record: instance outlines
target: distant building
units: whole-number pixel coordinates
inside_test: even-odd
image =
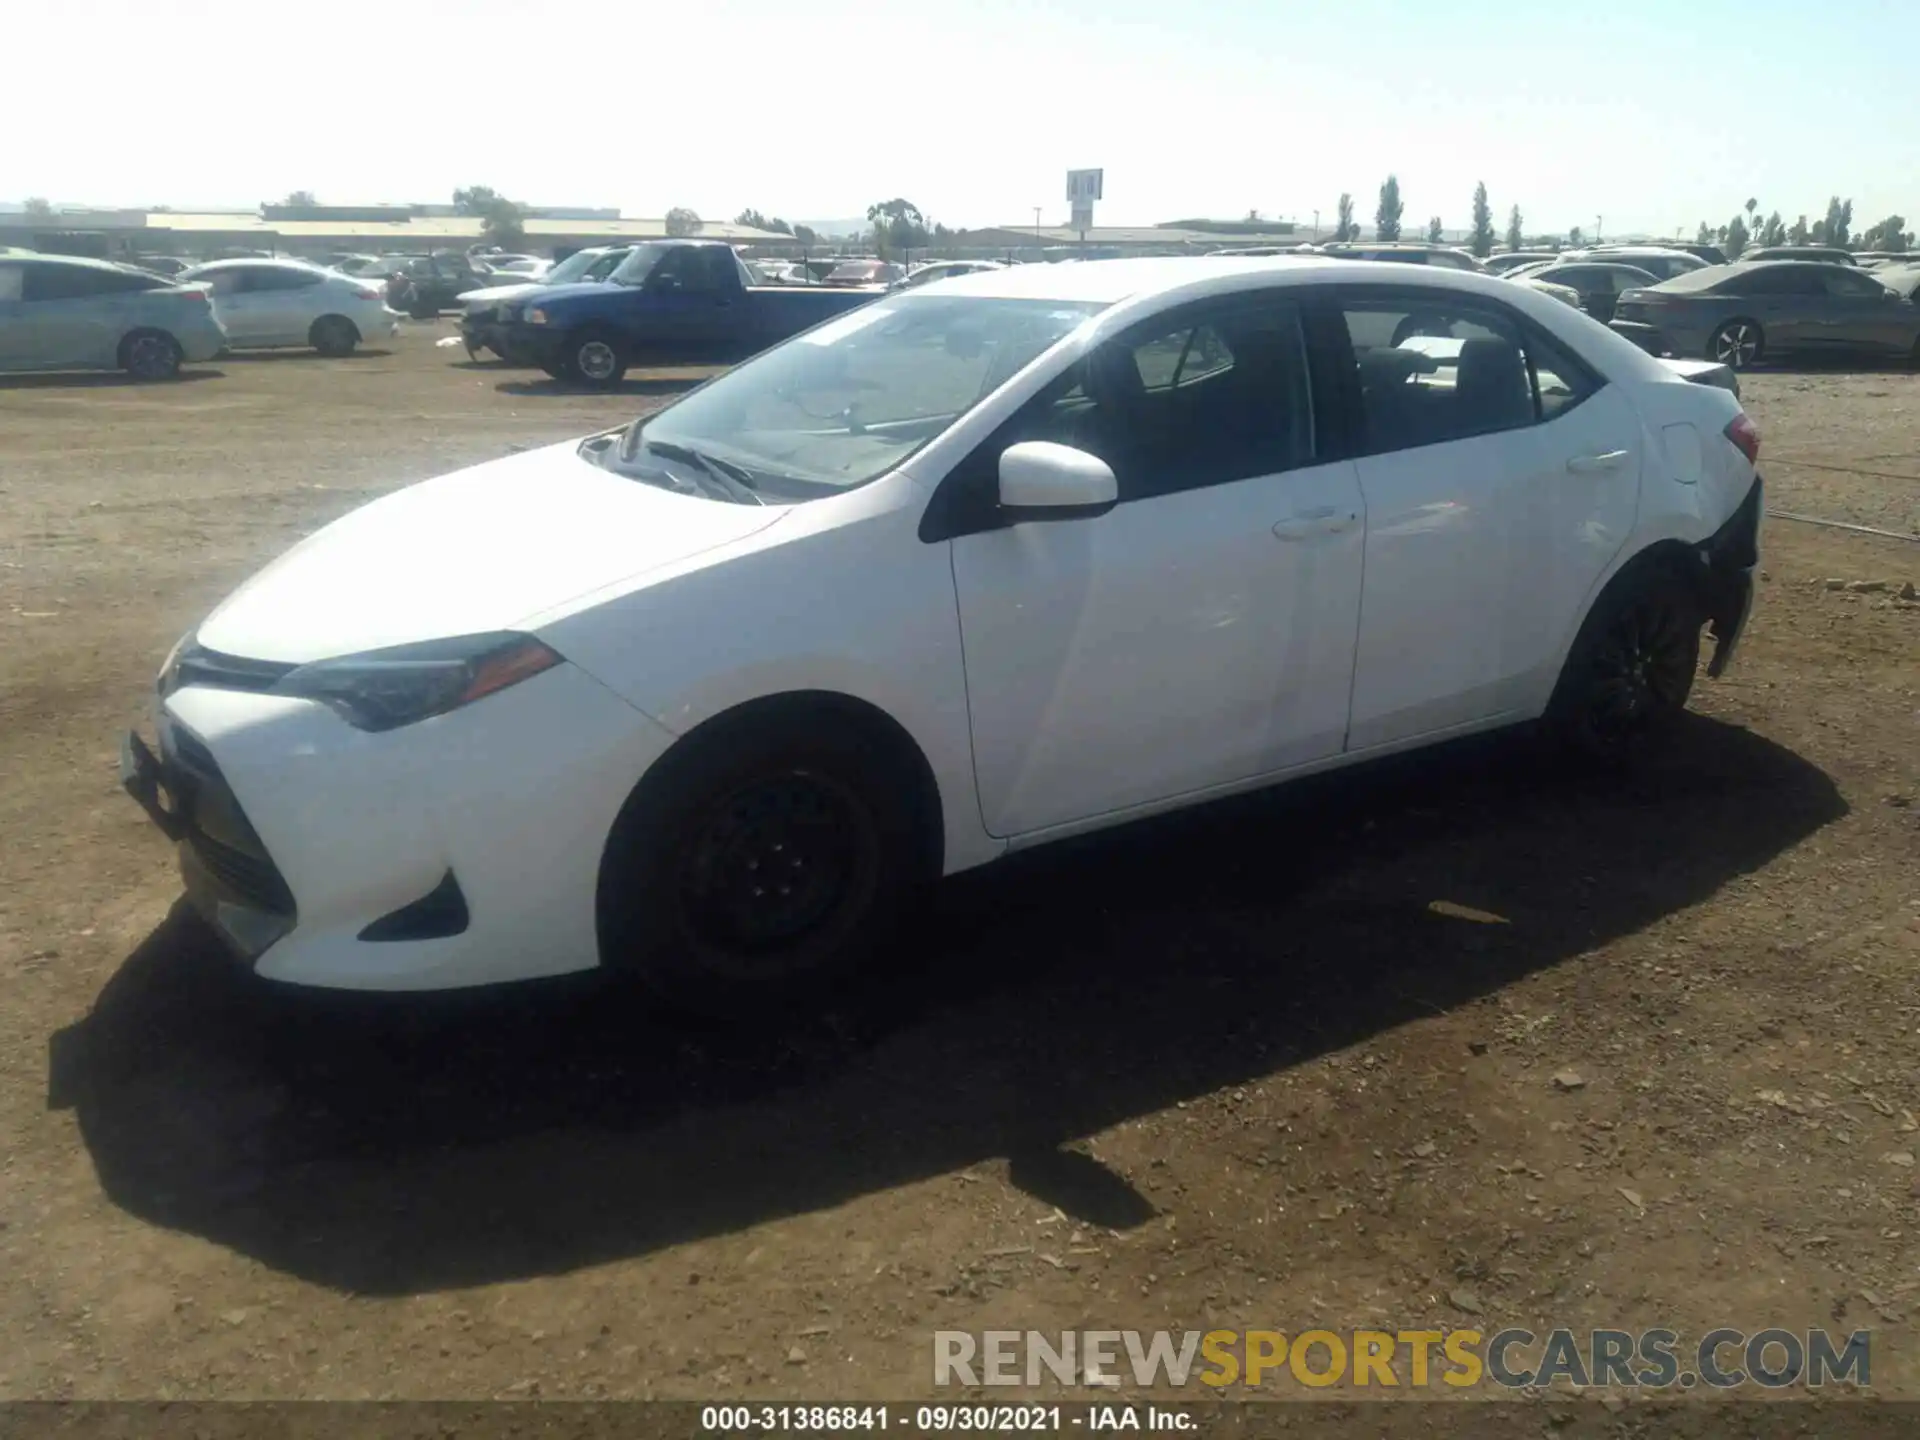
[[[316,255],[330,252],[413,253],[439,249],[465,249],[483,240],[483,220],[454,214],[451,206],[288,207],[266,206],[246,211],[100,210],[57,209],[51,216],[27,216],[23,211],[0,212],[0,245],[115,257],[168,254],[197,258],[232,250],[294,255]],[[544,252],[666,237],[665,218],[624,218],[617,211],[547,207],[530,209],[523,224],[529,250]],[[709,221],[698,232],[700,237],[749,243],[785,240],[785,236],[729,222]]]

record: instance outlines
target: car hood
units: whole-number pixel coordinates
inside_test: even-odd
[[[485,307],[504,302],[516,300],[548,288],[537,280],[518,283],[495,285],[460,293],[457,298],[464,305],[471,307]]]
[[[607,471],[577,455],[577,442],[567,442],[438,477],[384,496],[319,530],[261,570],[215,609],[197,631],[198,644],[232,656],[296,664],[421,640],[509,629],[568,600],[741,540],[779,521],[787,508],[744,506],[679,494]]]

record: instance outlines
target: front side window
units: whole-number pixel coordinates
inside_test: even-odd
[[[984,494],[991,493],[998,455],[1012,444],[1040,439],[1095,453],[1114,470],[1122,503],[1283,472],[1313,463],[1315,450],[1313,406],[1301,312],[1293,301],[1266,295],[1146,322],[1100,346],[1022,409],[981,448],[980,474],[966,482]]]
[[[1599,388],[1599,379],[1556,342],[1497,307],[1465,302],[1438,290],[1432,294],[1350,298],[1343,306],[1362,401],[1364,448],[1370,453],[1385,453],[1520,428],[1555,418]]]
[[[773,499],[803,499],[865,483],[898,466],[1104,306],[1083,302],[953,297],[907,292],[862,306],[725,373],[630,431],[621,464],[636,457],[637,444],[667,444],[749,470]]]
[[[0,264],[0,303],[5,303],[19,301],[22,297],[23,266]]]

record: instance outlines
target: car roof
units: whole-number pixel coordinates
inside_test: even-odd
[[[116,273],[135,272],[139,274],[138,267],[125,263],[89,257],[20,250],[13,253],[0,252],[0,261],[55,263]]]
[[[240,258],[207,262],[191,267],[197,271],[206,272],[245,267],[259,267],[263,266],[287,268],[302,270],[316,270],[326,268],[305,260],[291,257],[275,257],[271,258]]]
[[[1067,265],[1025,265],[972,273],[940,282],[942,294],[1109,304],[1161,295],[1196,298],[1248,288],[1264,280],[1284,277],[1317,284],[1347,282],[1466,291],[1494,298],[1512,297],[1514,286],[1504,278],[1468,270],[1412,264],[1384,270],[1382,262],[1309,254],[1272,257],[1231,256],[1135,257]]]

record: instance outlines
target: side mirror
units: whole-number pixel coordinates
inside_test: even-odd
[[[998,463],[998,491],[1001,507],[1016,512],[1015,518],[1037,520],[1084,518],[1109,511],[1118,501],[1117,481],[1109,464],[1091,453],[1056,443],[1035,441],[1015,444],[1003,452]]]

